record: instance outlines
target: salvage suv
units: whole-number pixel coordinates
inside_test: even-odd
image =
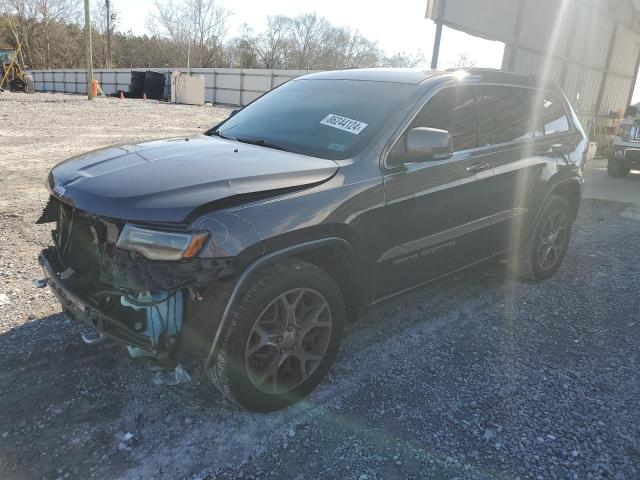
[[[52,245],[39,256],[48,282],[67,313],[102,335],[129,345],[130,353],[177,360],[186,355],[199,357],[222,393],[235,403],[255,411],[273,411],[304,397],[319,383],[336,357],[346,319],[353,319],[358,310],[477,263],[507,253],[523,279],[534,281],[549,278],[561,265],[580,204],[583,162],[589,143],[562,91],[533,77],[490,70],[440,71],[368,69],[317,73],[289,81],[241,109],[203,135],[106,148],[72,158],[52,168],[47,180],[52,195],[39,222],[55,222]]]

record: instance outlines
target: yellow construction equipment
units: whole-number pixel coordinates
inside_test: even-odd
[[[28,93],[32,93],[35,91],[33,79],[31,74],[27,73],[24,65],[21,60],[22,59],[21,50],[21,46],[19,43],[16,48],[8,48],[0,47],[0,76],[2,79],[0,82],[0,90],[20,91]]]

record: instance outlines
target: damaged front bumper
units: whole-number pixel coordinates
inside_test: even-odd
[[[91,301],[82,298],[68,287],[52,266],[47,256],[47,249],[39,255],[39,261],[45,272],[49,286],[60,302],[66,312],[72,315],[76,320],[84,322],[107,337],[126,344],[148,351],[152,351],[152,342],[150,338],[134,330],[118,319],[100,310],[97,305],[93,305]]]
[[[52,197],[38,223],[56,222],[56,227],[52,232],[53,245],[42,251],[38,259],[46,274],[48,284],[68,314],[102,335],[127,345],[132,356],[150,356],[162,358],[179,353],[194,357],[206,349],[218,315],[208,307],[222,303],[231,279],[235,277],[241,265],[235,257],[203,255],[179,260],[164,260],[150,259],[138,252],[120,248],[117,243],[126,221],[104,218],[84,212]],[[168,231],[177,231],[177,227],[167,226]],[[205,307],[197,308],[194,304],[206,303]]]

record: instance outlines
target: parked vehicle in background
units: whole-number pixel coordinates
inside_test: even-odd
[[[613,148],[609,156],[607,168],[608,174],[613,177],[624,177],[628,175],[631,169],[640,169],[640,119],[637,115],[622,120],[613,141]]]
[[[258,412],[279,409],[307,395],[321,380],[336,357],[345,323],[358,310],[482,261],[510,252],[511,263],[524,280],[537,281],[549,278],[560,268],[580,204],[583,163],[589,142],[562,91],[535,78],[491,70],[435,71],[370,69],[325,72],[298,78],[276,88],[201,136],[107,148],[75,157],[53,168],[47,180],[52,196],[39,222],[55,222],[54,244],[39,257],[51,286],[67,313],[107,336],[127,344],[132,354],[177,358],[187,354],[202,358],[216,385],[233,402]]]

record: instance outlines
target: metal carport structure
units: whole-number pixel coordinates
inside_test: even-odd
[[[595,118],[605,119],[620,116],[631,102],[640,64],[640,0],[428,0],[426,16],[435,21],[440,33],[443,25],[483,38],[504,42],[506,46],[502,65],[503,69],[516,72],[536,74],[560,85],[582,118],[585,125],[591,127]],[[437,59],[439,38],[437,33],[433,57]]]

